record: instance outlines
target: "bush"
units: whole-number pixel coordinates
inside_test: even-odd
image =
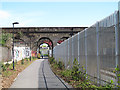
[[[5,64],[6,68],[7,68],[11,65],[8,63]]]
[[[55,61],[54,57],[49,57],[50,64],[56,63],[55,62]]]
[[[13,68],[13,64],[10,64],[9,69],[12,70]]]
[[[55,64],[51,66],[53,66],[53,68],[58,69],[58,67],[57,63],[53,63]]]
[[[32,57],[32,61],[33,60],[37,57]]]
[[[44,54],[43,56],[48,56],[48,54]]]
[[[21,62],[22,66],[24,63],[24,59],[22,59]]]
[[[7,64],[3,64],[1,65],[2,71],[6,71],[7,69],[10,65],[9,63],[5,63]]]
[[[3,63],[1,67],[2,69],[2,71],[6,71],[7,68],[6,67]]]
[[[81,71],[79,71],[79,67],[80,69],[77,59],[74,59],[73,63],[72,72],[72,78],[75,80],[79,80],[80,78]]]
[[[63,70],[64,69],[64,65],[62,61],[59,61],[58,64],[59,69]]]
[[[38,60],[39,58],[40,60],[40,56],[41,56],[39,52],[37,55]]]
[[[3,74],[3,76],[7,77],[8,76],[12,75],[12,72],[8,71],[5,71]]]
[[[71,75],[71,70],[65,70],[61,73],[63,77],[70,77]]]

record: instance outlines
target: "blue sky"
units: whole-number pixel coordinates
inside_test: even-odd
[[[104,18],[115,12],[118,8],[118,2],[3,2],[1,3],[0,4],[0,27],[12,27],[12,23],[16,21],[20,23],[19,25],[16,25],[16,27],[75,27],[90,26],[94,24],[95,22],[99,21]]]

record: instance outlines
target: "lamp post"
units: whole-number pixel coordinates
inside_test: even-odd
[[[14,24],[20,24],[17,22],[12,23],[13,25],[13,45],[12,50],[13,62],[13,71],[14,69]]]
[[[30,62],[31,60],[31,52],[32,54],[31,45],[31,35],[30,37],[30,51],[31,49],[30,58]]]

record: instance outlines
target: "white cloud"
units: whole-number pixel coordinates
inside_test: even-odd
[[[0,19],[5,19],[9,17],[10,17],[10,13],[9,13],[6,11],[0,10]]]
[[[21,13],[10,12],[2,10],[0,10],[0,27],[11,27],[13,22],[19,22],[18,26],[17,24],[16,27],[20,27],[29,26],[32,24],[30,23],[35,23],[36,22],[42,18],[42,16],[46,14],[47,13],[42,11],[36,12],[37,11],[30,12],[26,12],[21,14]]]
[[[120,0],[0,0],[3,2],[118,2]]]

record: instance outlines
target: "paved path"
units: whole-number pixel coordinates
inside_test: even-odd
[[[54,74],[51,70],[49,64],[48,65],[48,60],[46,59],[40,59],[35,61],[23,71],[21,72],[15,80],[16,81],[12,84],[11,88],[71,88],[71,86],[65,83],[65,82],[55,75]]]

